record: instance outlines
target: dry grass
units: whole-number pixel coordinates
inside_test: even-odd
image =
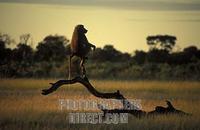
[[[105,129],[156,129],[200,129],[200,109],[200,82],[171,82],[149,81],[90,81],[99,91],[107,92],[111,92],[115,91],[119,89],[127,98],[142,99],[142,106],[145,111],[153,110],[156,105],[161,105],[165,106],[165,99],[170,99],[176,107],[185,111],[194,114],[190,117],[182,117],[174,115],[160,116],[155,117],[138,119],[133,117],[134,116],[129,116],[129,124],[118,124],[116,125],[112,124],[108,125],[104,124],[98,124],[94,125],[90,124],[69,124],[67,118],[67,111],[61,111],[59,108],[58,100],[62,98],[67,99],[97,99],[89,93],[84,87],[78,84],[68,86],[64,86],[54,93],[47,96],[41,96],[41,89],[48,87],[49,82],[55,82],[57,79],[39,79],[41,80],[33,79],[0,79],[0,129],[26,129],[45,129],[49,130],[58,129]]]

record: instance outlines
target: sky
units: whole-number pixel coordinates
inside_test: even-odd
[[[114,47],[123,52],[127,52],[131,53],[136,50],[148,50],[148,47],[146,43],[146,37],[150,35],[165,34],[177,36],[177,45],[176,49],[183,48],[192,45],[194,45],[200,48],[200,0],[0,0],[0,33],[7,33],[17,41],[18,43],[20,34],[31,33],[31,42],[34,47],[46,36],[52,34],[65,35],[69,40],[71,38],[74,27],[78,24],[83,24],[88,30],[87,36],[89,41],[98,47],[102,47],[106,44],[112,44]]]

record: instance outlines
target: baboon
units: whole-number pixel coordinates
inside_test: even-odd
[[[71,41],[71,52],[69,60],[70,64],[69,62],[69,79],[71,79],[71,58],[72,60],[73,56],[75,56],[79,57],[81,60],[80,65],[82,73],[82,76],[85,77],[86,75],[86,73],[84,65],[85,59],[87,59],[87,55],[91,49],[92,47],[94,51],[96,47],[96,46],[88,42],[88,40],[85,34],[86,34],[88,30],[83,27],[85,26],[80,24],[76,26],[75,26]]]

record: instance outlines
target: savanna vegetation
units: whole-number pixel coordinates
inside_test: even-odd
[[[200,80],[200,50],[195,46],[189,46],[183,49],[177,50],[176,40],[178,39],[174,36],[166,35],[157,35],[153,36],[149,36],[146,38],[149,51],[137,50],[132,54],[128,53],[124,53],[114,48],[114,46],[110,44],[106,44],[103,48],[97,47],[95,51],[90,53],[86,65],[87,74],[89,78],[98,79],[105,79],[148,80],[196,80]],[[66,78],[68,74],[68,57],[70,53],[69,39],[64,36],[58,35],[49,35],[47,36],[37,44],[36,48],[33,48],[30,44],[30,34],[25,34],[20,36],[20,43],[15,43],[14,41],[9,35],[5,34],[0,34],[0,78],[21,78],[25,77],[32,78],[39,78],[43,77],[50,78]],[[79,64],[80,62],[78,58],[74,58],[73,63],[72,74],[75,76],[80,74]],[[14,46],[14,44],[17,46],[11,49],[10,46]]]
[[[181,82],[175,81],[170,82],[162,81],[115,81],[105,80],[103,83],[102,80],[92,80],[91,82],[97,90],[104,92],[113,92],[119,89],[128,99],[141,99],[142,110],[151,111],[158,105],[162,106],[166,106],[164,99],[172,101],[175,107],[192,114],[192,116],[166,115],[161,115],[149,117],[137,118],[129,114],[128,123],[122,124],[70,124],[69,121],[68,113],[74,110],[60,110],[59,99],[92,99],[96,100],[97,98],[89,93],[81,84],[71,85],[65,85],[54,93],[47,96],[40,95],[41,89],[45,88],[50,82],[54,82],[57,80],[55,79],[1,79],[0,81],[0,129],[4,130],[11,129],[20,130],[35,129],[39,130],[43,129],[50,130],[59,129],[63,130],[70,129],[94,129],[98,130],[107,129],[122,129],[147,130],[152,129],[169,130],[188,130],[192,129],[195,130],[200,129],[200,113],[199,109],[200,105],[200,82],[182,81]]]
[[[165,35],[147,36],[148,51],[136,50],[133,54],[127,53],[123,53],[110,44],[106,45],[102,48],[97,47],[95,51],[90,53],[86,65],[87,75],[96,89],[102,92],[114,92],[118,89],[126,98],[133,99],[141,99],[142,110],[147,111],[152,111],[157,105],[166,106],[164,100],[170,100],[176,108],[192,114],[192,116],[164,115],[160,115],[156,116],[139,118],[129,115],[128,124],[98,124],[94,125],[90,124],[69,124],[68,119],[68,115],[69,111],[61,111],[59,108],[59,99],[97,99],[93,96],[80,84],[70,85],[65,85],[57,91],[47,96],[41,95],[41,90],[48,87],[49,82],[54,82],[58,79],[68,77],[68,57],[70,53],[69,39],[64,36],[58,35],[51,35],[47,36],[37,44],[35,49],[30,44],[30,34],[25,34],[20,36],[20,42],[16,44],[12,38],[6,34],[0,34],[0,111],[0,129],[17,129],[21,130],[34,129],[44,129],[48,130],[61,129],[95,129],[99,130],[104,129],[156,129],[169,130],[186,129],[199,129],[200,115],[199,109],[200,105],[200,83],[198,82],[200,78],[200,50],[194,46],[190,46],[183,49],[175,51],[176,45],[176,36]],[[72,73],[73,76],[79,75],[80,71],[78,58],[73,58]]]

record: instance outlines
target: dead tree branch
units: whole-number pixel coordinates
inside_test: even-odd
[[[68,80],[60,80],[54,83],[50,83],[51,85],[51,87],[47,89],[43,89],[42,92],[43,95],[47,95],[55,91],[60,87],[65,84],[72,84],[79,83],[86,87],[89,92],[95,96],[100,98],[111,99],[116,99],[121,101],[124,107],[124,109],[111,109],[111,110],[103,108],[104,107],[100,104],[98,104],[99,109],[103,111],[105,113],[103,114],[110,113],[128,113],[133,115],[136,117],[146,116],[158,114],[172,114],[187,115],[191,115],[180,110],[178,110],[172,105],[170,101],[166,101],[167,103],[167,107],[160,106],[156,106],[154,111],[146,112],[145,111],[136,109],[130,110],[125,109],[125,104],[128,103],[132,105],[120,92],[118,89],[116,92],[110,93],[103,93],[98,91],[92,86],[87,78],[88,77],[83,78],[79,77],[75,77],[74,79]]]

